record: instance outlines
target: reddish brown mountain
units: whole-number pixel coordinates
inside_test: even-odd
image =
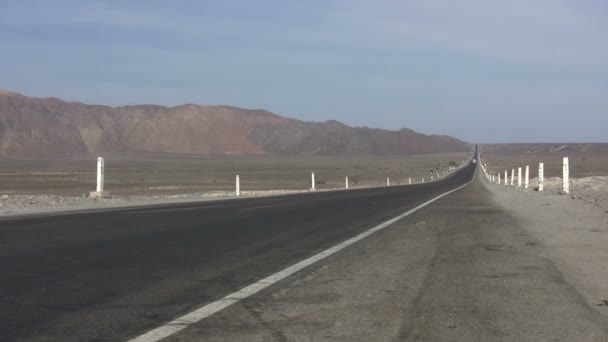
[[[170,108],[156,105],[113,107],[66,102],[56,98],[37,99],[6,91],[0,91],[0,157],[42,157],[75,155],[102,152],[165,152],[169,153],[253,155],[258,154],[412,154],[465,151],[471,149],[468,144],[448,136],[428,136],[406,129],[395,131],[365,128],[353,128],[338,122],[311,123],[283,117],[261,110],[248,110],[225,106],[203,106],[188,104]]]

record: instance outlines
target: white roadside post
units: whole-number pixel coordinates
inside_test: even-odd
[[[97,180],[96,191],[99,192],[103,192],[104,190],[104,171],[105,165],[104,158],[102,157],[98,157],[97,162]]]
[[[349,179],[347,175],[345,178],[345,188],[348,189],[349,189]]]
[[[425,181],[424,177],[423,177],[421,182],[424,183]]]
[[[515,170],[516,169],[512,169],[511,175],[511,179],[510,184],[512,186],[514,186]]]
[[[501,175],[502,174],[498,173],[498,183],[500,186],[501,182]]]
[[[522,186],[522,168],[520,167],[518,167],[518,188],[521,188]]]
[[[491,182],[494,183],[495,181],[495,175],[492,175],[492,177]]]
[[[387,182],[387,186],[390,186],[390,179],[391,178],[387,177],[386,182]]]
[[[539,163],[538,180],[538,191],[541,192],[544,190],[544,163]]]
[[[411,186],[412,182],[411,177],[408,177],[408,181]]]
[[[235,193],[236,191],[236,196],[240,196],[240,176],[238,175],[236,175],[236,188]]]
[[[504,180],[505,178],[504,184],[507,185],[508,185],[508,174],[507,170],[505,170],[504,175]]]
[[[570,193],[569,170],[569,158],[564,156],[563,161],[563,192],[566,193]]]
[[[102,157],[98,157],[97,160],[97,180],[96,191],[92,192],[90,192],[89,196],[93,198],[105,198],[110,197],[110,193],[105,191],[104,190],[104,177],[105,167],[104,158]]]
[[[525,171],[525,175],[524,184],[525,189],[528,189],[529,187],[529,179],[530,169],[529,165],[526,165]]]
[[[315,185],[315,176],[314,172],[311,172],[311,191],[315,191],[316,190]]]

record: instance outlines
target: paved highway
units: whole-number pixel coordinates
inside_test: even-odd
[[[493,195],[478,177],[472,184],[429,205],[409,216],[267,289],[235,304],[216,314],[189,326],[162,342],[210,341],[214,342],[329,341],[365,342],[374,341],[458,341],[603,342],[608,341],[608,320],[605,306],[587,302],[572,284],[581,281],[562,273],[548,255],[553,254],[516,215],[506,210],[493,200]]]
[[[418,185],[316,193],[262,198],[184,204],[0,220],[0,341],[124,341],[137,336],[201,306],[214,301],[371,228],[445,192],[459,187],[472,180],[476,166],[472,164],[437,182]]]

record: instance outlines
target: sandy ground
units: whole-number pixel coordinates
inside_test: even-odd
[[[604,210],[608,210],[608,176],[591,176],[593,177],[576,178],[570,179],[570,194],[566,195],[562,194],[563,184],[562,178],[556,177],[545,178],[544,192],[538,193],[538,179],[534,178],[530,180],[528,189],[520,188],[516,188],[517,180],[514,181],[515,187],[493,184],[498,187],[508,189],[522,193],[534,193],[546,196],[553,196],[562,195],[579,201],[588,205],[591,205]]]
[[[575,286],[589,304],[608,317],[608,177],[587,177],[580,179],[572,179],[571,194],[561,194],[561,179],[553,178],[546,180],[547,191],[539,192],[533,189],[537,184],[536,180],[531,181],[531,189],[525,190],[512,187],[484,182],[494,195],[494,201],[512,212],[525,228],[540,241],[546,257],[554,261],[569,283]]]

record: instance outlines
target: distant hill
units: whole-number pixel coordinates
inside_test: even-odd
[[[57,98],[33,98],[7,91],[0,91],[0,157],[47,157],[80,155],[103,152],[157,152],[205,155],[237,155],[286,154],[293,155],[322,154],[326,155],[347,154],[356,155],[360,154],[399,155],[470,151],[471,145],[451,137],[420,134],[408,129],[394,131],[366,128],[353,128],[336,121],[329,121],[320,123],[306,122],[284,117],[262,110],[249,110],[226,106],[205,106],[189,104],[173,107],[145,105],[114,107],[67,102]]]

